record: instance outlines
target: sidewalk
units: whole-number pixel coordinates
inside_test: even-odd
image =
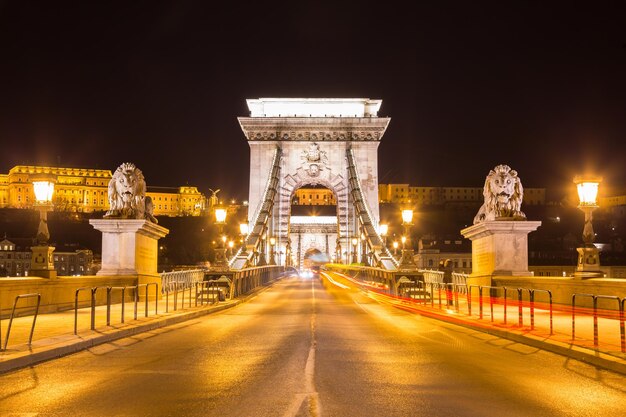
[[[137,321],[134,317],[134,302],[124,303],[124,323],[121,323],[122,311],[122,304],[112,304],[110,312],[110,326],[107,326],[107,306],[97,306],[95,310],[95,330],[91,330],[91,307],[79,308],[77,316],[77,335],[74,334],[75,313],[73,309],[68,311],[38,315],[32,341],[32,346],[28,347],[28,340],[32,328],[33,316],[14,317],[10,331],[7,349],[0,351],[0,373],[33,365],[39,362],[56,358],[83,350],[94,346],[185,321],[233,307],[241,303],[246,299],[228,300],[196,307],[194,301],[190,308],[188,297],[183,308],[179,298],[175,312],[173,298],[169,298],[169,312],[166,314],[166,299],[159,300],[157,308],[159,314],[155,314],[155,300],[148,303],[148,317],[145,317],[145,302],[139,302],[137,306]],[[1,348],[5,348],[9,319],[0,320]]]
[[[572,358],[599,367],[626,375],[626,353],[622,352],[622,330],[618,311],[599,310],[599,315],[597,319],[597,347],[594,341],[594,318],[590,309],[576,308],[574,340],[572,337],[572,314],[570,306],[553,305],[552,319],[550,319],[549,303],[537,295],[532,318],[530,304],[527,300],[522,302],[521,319],[518,301],[509,298],[505,310],[502,298],[494,299],[491,305],[489,296],[483,296],[481,317],[479,296],[473,295],[469,304],[466,294],[459,293],[452,296],[453,305],[447,306],[445,290],[434,289],[433,299],[419,300],[390,296],[382,289],[371,283],[366,283],[343,274],[333,273],[358,287],[374,300],[408,311],[469,328]]]
[[[471,297],[471,313],[465,294],[459,294],[458,300],[453,298],[453,305],[447,306],[445,294],[442,290],[441,304],[436,290],[432,301],[420,301],[395,298],[385,294],[368,292],[372,298],[415,313],[480,331],[558,354],[626,375],[626,353],[622,352],[621,346],[622,342],[619,315],[617,311],[610,317],[598,316],[597,321],[597,347],[594,342],[594,316],[584,309],[577,310],[575,318],[575,338],[572,340],[572,313],[568,306],[554,305],[551,319],[548,303],[535,303],[532,317],[529,302],[523,302],[521,316],[517,301],[508,300],[506,311],[501,299],[491,305],[489,297],[483,297],[482,319],[478,297]]]

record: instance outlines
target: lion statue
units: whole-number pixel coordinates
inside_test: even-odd
[[[473,223],[476,224],[484,221],[497,220],[525,220],[527,216],[521,211],[521,207],[523,196],[523,187],[516,171],[505,165],[498,165],[487,175],[483,190],[484,202],[474,219]]]
[[[108,196],[110,208],[103,217],[108,218],[137,219],[146,219],[154,223],[158,223],[157,219],[153,216],[153,205],[151,197],[145,197],[146,189],[146,184],[142,172],[133,163],[124,163],[116,169],[108,186]]]

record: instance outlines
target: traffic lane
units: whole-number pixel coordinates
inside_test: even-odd
[[[153,415],[218,416],[276,416],[276,410],[287,409],[303,390],[302,375],[310,345],[311,281],[286,280],[274,286],[248,302],[226,311],[176,326],[99,346],[93,349],[0,377],[0,401],[3,413],[37,413],[48,416],[87,415],[149,416]]]
[[[325,416],[369,416],[374,415],[397,416],[491,416],[495,415],[518,416],[622,416],[626,404],[625,377],[611,372],[598,370],[580,362],[530,347],[379,304],[355,289],[353,284],[334,277],[339,284],[352,286],[348,291],[326,281],[325,285],[332,299],[326,300],[319,299],[317,305],[317,361],[316,386]]]

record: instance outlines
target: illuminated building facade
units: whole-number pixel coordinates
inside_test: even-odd
[[[33,208],[34,194],[32,182],[32,176],[36,174],[49,174],[56,177],[55,191],[53,201],[56,211],[80,212],[87,213],[98,211],[105,211],[109,209],[108,194],[108,185],[113,173],[109,170],[18,165],[12,168],[8,174],[0,174],[0,208]],[[196,187],[184,186],[175,188],[153,187],[149,186],[146,195],[151,197],[154,204],[154,215],[171,216],[200,215],[206,210],[206,198]]]
[[[5,238],[0,243],[0,276],[8,276],[12,277],[27,276],[31,265],[32,252],[30,249],[34,244],[32,239],[10,239]],[[54,253],[54,261],[55,269],[60,276],[95,275],[93,251],[86,249],[77,249],[65,247],[57,247]]]
[[[306,205],[337,205],[336,199],[333,192],[326,188],[301,188],[296,190],[291,204]]]
[[[410,204],[419,206],[424,205],[461,204],[481,203],[484,199],[483,194],[483,188],[471,187],[423,187],[411,186],[408,184],[378,184],[380,203]],[[523,202],[527,205],[545,205],[546,192],[545,188],[524,188],[524,197]]]

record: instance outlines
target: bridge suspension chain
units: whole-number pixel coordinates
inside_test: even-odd
[[[354,154],[352,149],[348,149],[346,153],[348,164],[348,168],[350,191],[354,204],[356,215],[363,230],[368,246],[373,251],[376,262],[381,264],[385,269],[394,269],[398,267],[399,263],[391,254],[385,246],[382,238],[376,229],[372,221],[373,216],[371,214],[367,203],[362,192],[360,179],[356,167]]]
[[[282,149],[278,146],[274,153],[273,160],[261,204],[259,205],[251,223],[252,227],[248,235],[243,239],[247,247],[254,246],[254,252],[258,251],[261,243],[261,238],[268,225],[270,220],[275,198],[278,191],[280,168],[280,164],[282,156]],[[234,269],[239,269],[245,267],[248,260],[254,256],[253,252],[247,254],[247,256],[241,254],[241,247],[230,261],[229,266]]]

